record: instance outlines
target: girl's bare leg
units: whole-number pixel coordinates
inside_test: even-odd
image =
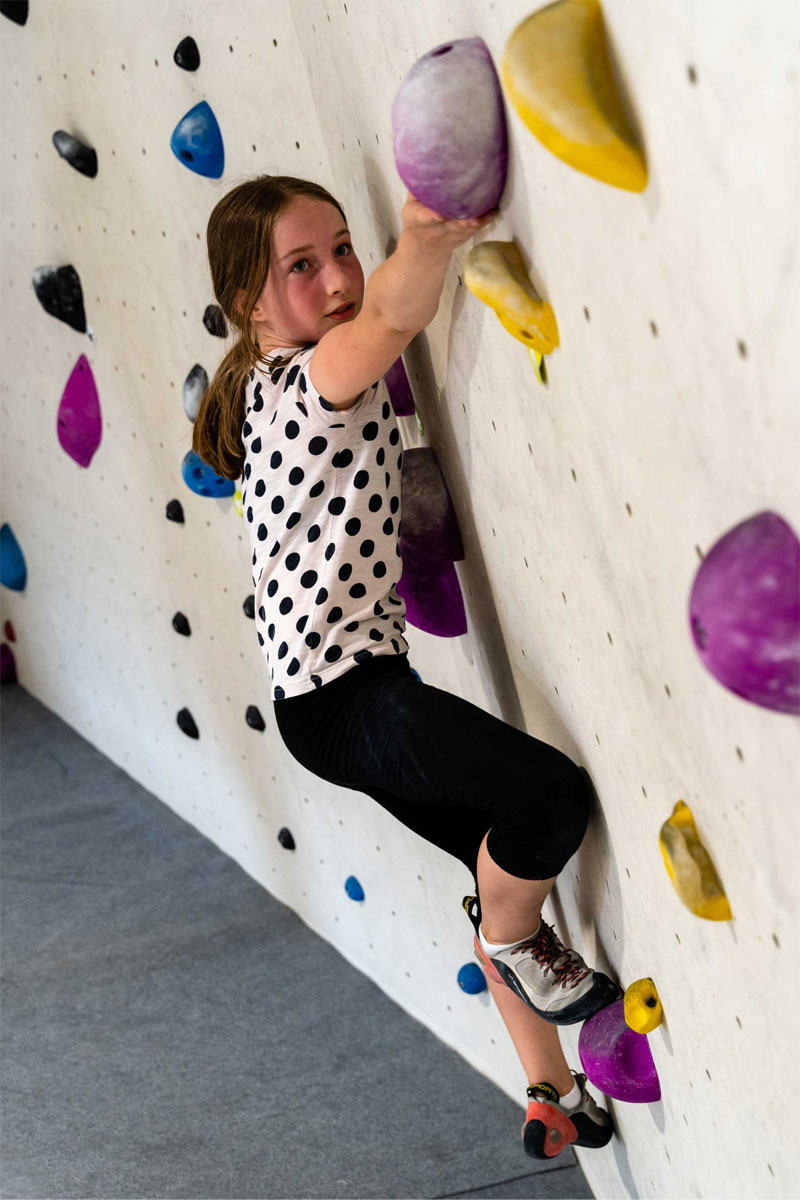
[[[508,874],[490,857],[487,847],[488,831],[480,846],[477,862],[477,878],[480,901],[482,934],[487,941],[497,944],[504,944],[522,940],[533,933],[538,926],[543,902],[553,885],[556,877],[545,880],[525,880]]]
[[[539,924],[543,902],[555,882],[555,877],[545,880],[526,880],[510,875],[491,859],[487,849],[488,832],[480,846],[477,865],[477,874],[481,911],[481,930],[487,941],[498,944],[520,941],[533,933]],[[488,986],[513,1042],[530,1084],[548,1081],[563,1095],[571,1091],[574,1081],[563,1053],[556,1026],[542,1019],[508,987],[486,978]]]
[[[571,1091],[574,1081],[563,1053],[556,1026],[543,1020],[509,988],[487,978],[487,984],[508,1031],[527,1076],[528,1085],[546,1081],[552,1084],[562,1096]]]

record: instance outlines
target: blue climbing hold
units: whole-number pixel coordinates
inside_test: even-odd
[[[201,101],[195,107],[188,111],[175,127],[170,142],[171,149],[180,162],[189,169],[205,177],[220,178],[224,170],[224,150],[221,132],[214,113],[206,101]]]
[[[181,470],[183,480],[192,491],[199,495],[212,498],[222,498],[233,495],[235,491],[235,482],[220,476],[194,452],[190,450],[184,457]]]
[[[351,876],[346,880],[345,889],[349,897],[355,901],[363,901],[365,897],[364,892],[359,882],[355,876]]]
[[[0,584],[12,590],[23,591],[25,587],[27,572],[26,564],[20,547],[10,526],[6,521],[0,529]]]
[[[473,963],[467,963],[460,970],[457,977],[459,985],[463,991],[469,994],[477,994],[488,989],[485,977],[480,967]]]
[[[413,667],[409,667],[409,670],[410,668],[412,674],[417,678],[419,682],[423,682],[419,674]]]

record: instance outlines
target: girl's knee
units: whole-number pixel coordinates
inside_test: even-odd
[[[592,794],[588,773],[564,756],[564,761],[559,765],[555,787],[557,793],[554,799],[554,849],[559,848],[564,858],[564,863],[576,852],[584,837],[588,826],[591,812]]]

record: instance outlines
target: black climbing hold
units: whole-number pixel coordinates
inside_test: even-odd
[[[208,305],[204,313],[203,322],[208,331],[213,335],[224,338],[227,336],[227,329],[223,312],[221,308],[217,305]]]
[[[188,736],[195,739],[199,739],[199,732],[192,716],[188,708],[183,708],[177,715],[177,723],[182,731]]]
[[[47,266],[37,268],[33,274],[32,281],[37,298],[48,313],[63,321],[79,332],[84,333],[87,328],[80,281],[78,274],[72,264],[58,268]]]
[[[187,417],[193,422],[196,418],[203,398],[208,388],[209,382],[207,373],[200,364],[195,364],[185,379],[183,386],[183,406]]]
[[[185,522],[182,506],[179,500],[173,499],[167,504],[166,511],[167,519],[181,524]]]
[[[0,0],[0,13],[16,23],[22,26],[26,24],[29,11],[29,0]]]
[[[290,850],[296,849],[294,840],[292,835],[288,828],[284,827],[280,831],[278,835],[278,839],[283,848]]]
[[[184,636],[191,636],[191,631],[189,622],[185,615],[179,611],[173,616],[172,624],[175,631]]]
[[[199,50],[195,41],[191,36],[187,36],[177,46],[173,56],[176,64],[181,68],[188,71],[193,71],[197,70],[200,64],[200,59]]]
[[[58,130],[53,135],[53,142],[58,152],[75,170],[93,179],[97,174],[97,156],[95,150],[63,130]]]
[[[246,722],[252,728],[258,731],[264,731],[266,727],[264,720],[257,706],[253,705],[249,705],[246,712]]]
[[[255,613],[254,594],[249,594],[243,605],[243,610],[246,616],[251,619],[255,619]]]

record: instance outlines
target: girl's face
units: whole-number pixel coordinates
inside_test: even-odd
[[[293,348],[316,342],[329,330],[352,319],[363,305],[364,273],[351,245],[349,233],[339,211],[330,203],[306,196],[297,196],[273,227],[268,278],[253,313],[261,353],[280,348]],[[350,302],[355,306],[348,318],[333,318],[328,314]]]

